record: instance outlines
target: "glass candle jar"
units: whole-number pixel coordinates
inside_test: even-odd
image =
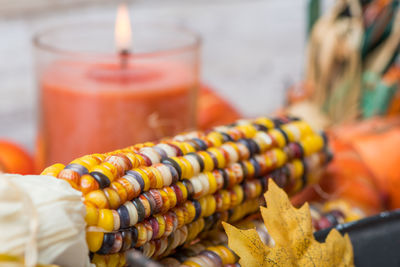
[[[193,128],[196,124],[196,99],[199,82],[199,53],[200,41],[198,36],[190,31],[165,25],[137,24],[132,30],[133,42],[132,47],[120,52],[115,52],[113,36],[114,30],[112,23],[90,23],[60,27],[37,34],[34,38],[37,78],[39,93],[39,121],[37,145],[38,169],[57,162],[66,163],[77,157],[92,153],[102,153],[142,142],[154,140]]]

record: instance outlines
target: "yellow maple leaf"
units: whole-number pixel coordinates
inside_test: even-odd
[[[350,239],[347,234],[343,237],[335,228],[331,230],[324,243],[320,243],[314,239],[310,211],[307,203],[298,209],[292,206],[285,192],[281,189],[270,178],[268,187],[269,189],[265,195],[267,207],[261,207],[261,213],[266,227],[275,244],[272,248],[263,243],[255,229],[241,230],[227,223],[223,223],[224,228],[228,236],[228,245],[240,258],[239,263],[243,266],[249,267],[272,266],[316,266],[320,267],[341,266],[354,266],[353,259],[353,250]]]

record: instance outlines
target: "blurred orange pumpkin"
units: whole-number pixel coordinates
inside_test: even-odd
[[[384,191],[379,190],[375,177],[366,164],[362,160],[356,151],[349,145],[338,139],[331,139],[331,146],[334,152],[334,159],[328,166],[326,176],[321,181],[320,185],[322,190],[333,196],[333,198],[338,198],[345,199],[355,206],[360,208],[369,214],[373,214],[379,212],[384,208],[387,197]]]
[[[292,204],[299,206],[307,201],[312,202],[319,202],[339,199],[344,200],[353,206],[359,208],[370,215],[377,213],[383,209],[386,197],[381,192],[376,184],[374,176],[351,146],[337,139],[331,137],[330,142],[330,146],[334,152],[334,157],[332,161],[328,166],[319,184],[307,188],[292,198]]]
[[[400,118],[376,118],[351,126],[343,126],[332,133],[338,138],[344,142],[348,143],[359,156],[362,161],[372,174],[376,185],[381,193],[385,198],[385,206],[390,209],[400,208],[400,194],[397,192],[400,187]]]
[[[345,199],[356,206],[361,208],[369,214],[376,213],[382,210],[400,208],[400,195],[398,191],[400,187],[400,118],[374,118],[366,121],[334,127],[329,130],[328,134],[330,138],[330,146],[334,153],[334,158],[327,168],[327,170],[318,187],[310,188],[294,199],[296,203],[321,199],[321,196],[330,199]],[[323,190],[318,193],[319,188]]]
[[[12,142],[5,140],[0,140],[0,172],[14,173],[23,174],[34,174],[34,166],[32,157],[23,149],[18,145]]]
[[[356,206],[361,208],[369,214],[378,212],[382,210],[400,208],[400,195],[398,192],[400,188],[400,118],[373,118],[365,121],[333,127],[328,132],[331,147],[334,153],[334,158],[327,168],[327,170],[318,187],[308,188],[294,199],[295,203],[300,204],[306,201],[320,200],[321,198],[335,199],[339,198],[347,200]]]
[[[241,114],[227,101],[220,96],[209,87],[205,85],[202,85],[200,91],[198,101],[198,128],[201,130],[205,130],[215,126],[227,124],[231,123],[241,118]]]

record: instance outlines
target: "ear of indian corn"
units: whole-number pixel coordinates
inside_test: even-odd
[[[156,143],[150,142],[136,145],[104,154],[87,155],[74,160],[67,165],[55,164],[44,170],[41,174],[54,176],[70,183],[72,187],[82,192],[87,211],[86,218],[87,226],[87,241],[94,263],[115,260],[122,264],[121,253],[134,248],[141,250],[146,257],[159,259],[173,252],[176,247],[194,240],[200,233],[218,226],[221,221],[233,222],[257,211],[262,201],[260,197],[266,190],[267,180],[272,178],[290,194],[297,192],[307,185],[316,182],[317,178],[312,175],[313,171],[321,167],[329,161],[330,155],[327,149],[327,139],[323,133],[314,132],[308,124],[301,120],[285,117],[273,119],[260,118],[253,120],[241,120],[231,125],[216,127],[208,132],[189,132]],[[107,257],[99,255],[111,255]]]

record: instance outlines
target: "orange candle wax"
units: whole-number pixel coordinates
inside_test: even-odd
[[[61,60],[54,62],[43,72],[39,80],[41,117],[39,129],[39,148],[42,159],[42,164],[47,165],[57,162],[67,163],[72,159],[86,154],[106,152],[140,142],[154,140],[166,135],[171,135],[194,126],[195,122],[194,109],[194,97],[198,83],[197,73],[179,62],[137,62],[130,60],[126,65],[122,66],[117,59],[114,63],[101,63],[70,61]]]

